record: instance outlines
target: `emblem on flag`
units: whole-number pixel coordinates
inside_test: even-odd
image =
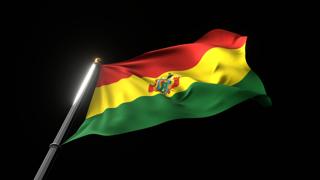
[[[149,92],[157,91],[162,93],[163,94],[169,94],[172,89],[178,86],[179,86],[179,79],[180,77],[172,75],[174,74],[169,73],[167,77],[161,77],[160,79],[156,79],[154,84],[152,86],[150,83],[149,88]]]

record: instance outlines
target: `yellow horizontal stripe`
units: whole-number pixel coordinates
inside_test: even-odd
[[[117,82],[99,87],[95,89],[86,118],[89,118],[103,112],[109,108],[115,108],[123,103],[130,102],[142,96],[153,96],[159,94],[159,92],[148,92],[149,84],[154,84],[156,79],[161,77],[165,77],[170,73],[174,74],[174,76],[180,76],[179,86],[171,90],[171,91],[167,96],[171,97],[178,92],[185,91],[193,82],[203,82],[215,84],[233,85],[243,79],[250,69],[245,60],[245,44],[241,48],[237,49],[215,48],[209,49],[203,56],[198,64],[192,68],[182,71],[168,71],[156,78],[131,76],[127,78],[122,79]]]

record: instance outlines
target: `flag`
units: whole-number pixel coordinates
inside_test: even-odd
[[[246,61],[245,54],[246,37],[224,30],[216,29],[209,32],[194,43],[179,45],[148,52],[129,60],[117,63],[101,65],[99,75],[93,95],[86,117],[86,119],[78,130],[72,137],[68,139],[68,142],[81,137],[92,134],[107,136],[120,134],[138,130],[154,126],[175,119],[208,117],[224,111],[231,107],[251,98],[255,98],[270,106],[271,102],[266,93],[263,84],[257,75],[251,70]]]

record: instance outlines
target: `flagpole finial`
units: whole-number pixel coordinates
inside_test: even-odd
[[[97,64],[101,64],[102,61],[101,58],[97,57],[96,59],[95,57],[94,63]]]

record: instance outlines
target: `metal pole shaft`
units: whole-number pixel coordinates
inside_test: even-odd
[[[48,151],[46,156],[41,165],[34,179],[35,180],[42,180],[49,166],[51,161],[53,158],[58,147],[51,147],[50,145],[49,151]]]
[[[34,179],[35,180],[42,180],[54,156],[61,143],[62,140],[67,130],[76,111],[79,106],[79,105],[84,94],[85,93],[81,93],[77,101],[73,104],[68,113],[62,125],[53,142],[53,143],[50,144],[49,149],[46,156],[43,161]],[[94,65],[93,63],[94,67],[93,71],[95,70],[95,66],[97,66],[97,64],[101,61],[96,59]],[[83,92],[88,88],[86,87],[85,86]],[[92,76],[87,79],[90,80],[90,79]]]
[[[62,139],[69,125],[76,110],[79,105],[80,100],[77,103],[72,106],[61,127],[52,144],[50,144],[49,149],[49,150],[39,169],[34,179],[35,180],[42,180],[42,179],[44,176],[56,152],[60,145]]]

